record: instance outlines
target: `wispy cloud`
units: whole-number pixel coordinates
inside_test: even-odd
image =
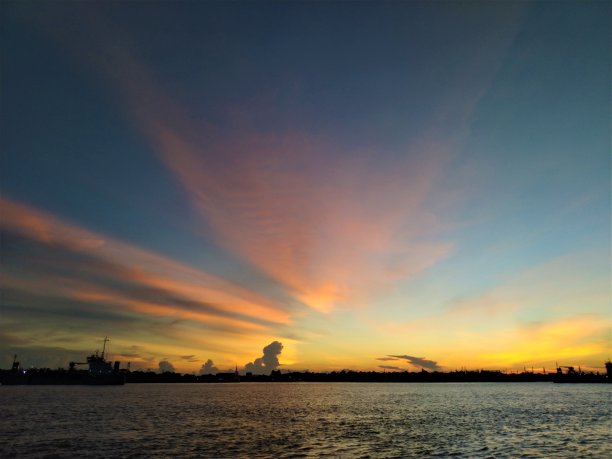
[[[293,300],[325,313],[338,306],[353,307],[369,303],[402,280],[416,276],[453,252],[453,241],[442,236],[453,224],[448,211],[456,202],[458,193],[443,191],[452,160],[468,132],[473,111],[489,85],[517,29],[522,8],[508,8],[501,28],[489,31],[490,42],[452,70],[453,90],[442,89],[431,111],[419,119],[419,135],[391,149],[383,145],[358,149],[342,141],[297,127],[263,130],[255,117],[275,102],[261,94],[241,107],[216,107],[216,118],[195,117],[187,99],[174,97],[175,88],[164,86],[144,60],[136,54],[130,36],[115,28],[99,10],[87,10],[77,17],[62,18],[70,27],[49,27],[49,16],[54,17],[55,11],[41,13],[33,19],[67,49],[92,68],[118,92],[128,116],[147,139],[158,156],[188,192],[193,206],[202,217],[202,234],[284,288]],[[87,27],[86,40],[75,40],[73,34]]]
[[[438,168],[435,161],[440,151],[430,151],[431,163],[381,165],[372,157],[359,159],[356,154],[348,161],[333,159],[338,156],[329,147],[297,135],[243,137],[239,141],[209,146],[204,139],[196,145],[179,141],[174,133],[157,128],[150,134],[156,136],[156,144],[163,158],[191,193],[196,207],[212,228],[219,243],[285,287],[296,299],[318,310],[327,311],[337,305],[392,284],[395,280],[412,276],[430,266],[451,250],[451,244],[427,237],[443,224],[423,206]],[[206,160],[209,154],[227,157],[229,166],[217,168]]]
[[[432,132],[404,147],[402,153],[381,151],[348,151],[335,141],[297,131],[263,132],[234,119],[231,135],[215,126],[193,120],[155,84],[150,73],[123,52],[112,56],[112,68],[101,62],[96,63],[118,86],[126,97],[129,112],[163,161],[189,193],[194,207],[202,217],[204,237],[212,236],[217,243],[281,285],[298,301],[320,311],[330,311],[335,305],[360,303],[399,280],[415,276],[452,251],[452,243],[441,238],[440,233],[450,225],[433,209],[448,206],[453,199],[434,191],[456,146],[457,138],[437,139]],[[117,65],[123,70],[116,75]]]
[[[93,301],[97,294],[103,302],[111,297],[122,299],[136,307],[140,304],[155,306],[173,306],[178,314],[201,313],[259,323],[288,323],[290,313],[258,294],[213,275],[131,245],[116,241],[66,223],[50,215],[7,199],[0,197],[0,207],[3,217],[0,224],[3,234],[3,266],[7,271],[3,281],[22,289],[26,284],[35,292],[71,292]],[[27,262],[27,276],[20,276],[15,269]],[[36,283],[30,283],[32,276],[39,276]]]
[[[189,193],[194,207],[200,214],[207,232],[220,245],[284,287],[295,299],[319,311],[329,311],[336,307],[364,303],[402,280],[416,276],[453,251],[453,243],[441,235],[454,225],[447,212],[458,199],[442,186],[454,157],[468,131],[472,112],[488,86],[499,63],[499,49],[505,49],[515,32],[510,30],[498,36],[499,42],[487,50],[498,64],[478,73],[478,82],[458,71],[457,82],[464,89],[440,101],[430,118],[422,120],[422,133],[391,152],[382,147],[360,150],[346,146],[339,140],[296,129],[264,131],[240,117],[225,116],[224,126],[191,117],[187,108],[176,103],[155,79],[151,72],[122,46],[121,54],[113,54],[114,66],[98,65],[99,70],[111,77],[127,101],[126,107],[161,159]],[[121,63],[121,75],[116,72],[116,63]],[[258,112],[256,106],[247,111]]]
[[[429,118],[420,120],[419,135],[388,151],[386,146],[355,148],[340,140],[297,128],[263,130],[245,117],[218,113],[222,121],[198,118],[172,94],[131,50],[128,37],[106,30],[103,19],[85,13],[68,17],[69,27],[47,27],[58,40],[114,87],[129,118],[146,138],[159,158],[184,189],[201,218],[201,234],[282,287],[293,301],[323,312],[369,304],[403,280],[416,277],[454,251],[454,242],[444,234],[454,225],[450,211],[457,199],[444,185],[453,157],[469,129],[471,114],[495,72],[496,65],[488,65],[476,72],[458,72],[454,90],[440,95]],[[289,324],[293,318],[288,305],[281,305],[235,284],[141,249],[59,222],[36,211],[8,202],[5,206],[13,213],[6,228],[13,242],[31,247],[34,282],[10,267],[4,282],[31,307],[34,301],[24,295],[27,290],[42,298],[62,298],[91,305],[93,311],[195,322],[205,330],[246,335],[267,333],[271,327]],[[498,62],[513,33],[496,34],[493,45],[478,48],[478,60]],[[436,362],[416,357],[398,356],[425,365],[436,366]],[[256,115],[258,107],[250,106],[244,112]],[[51,24],[41,12],[40,23]],[[187,355],[187,349],[175,355]]]
[[[70,50],[91,66],[119,92],[128,115],[146,137],[159,157],[189,194],[192,204],[202,218],[202,234],[281,286],[294,300],[320,311],[329,311],[338,306],[352,307],[367,303],[402,280],[416,276],[453,251],[453,242],[441,236],[453,224],[447,212],[457,198],[439,186],[446,178],[450,162],[468,131],[471,114],[493,76],[500,59],[498,50],[506,48],[514,33],[511,27],[495,36],[495,43],[478,53],[497,63],[477,72],[477,82],[465,70],[457,71],[456,80],[461,89],[441,97],[431,115],[422,121],[421,134],[390,151],[383,146],[359,149],[346,146],[342,141],[296,128],[263,131],[243,113],[258,113],[260,107],[247,105],[240,110],[229,108],[218,116],[223,122],[197,118],[172,95],[172,90],[158,82],[152,70],[131,51],[130,38],[115,31],[109,35],[103,17],[86,16],[82,21],[88,25],[87,44],[76,41],[67,32],[52,30],[53,35]],[[84,26],[78,22],[71,25],[77,29]],[[465,65],[477,65],[478,60]]]
[[[5,319],[14,322],[22,322],[32,313],[47,318],[45,322],[37,322],[40,327],[66,319],[79,317],[79,327],[91,331],[105,326],[126,337],[136,323],[140,333],[145,329],[159,337],[164,335],[163,324],[169,329],[176,320],[196,324],[200,331],[207,330],[219,340],[224,336],[244,337],[249,335],[258,336],[269,334],[272,328],[290,323],[290,316],[288,311],[256,293],[213,275],[131,245],[123,243],[65,222],[49,214],[5,198],[0,198],[2,248],[1,285],[3,293],[2,307]],[[201,337],[191,336],[195,343],[201,342]],[[62,327],[71,327],[69,320]]]

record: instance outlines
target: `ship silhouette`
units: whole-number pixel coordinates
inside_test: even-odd
[[[125,385],[125,374],[120,368],[120,362],[116,360],[113,364],[105,359],[106,343],[110,340],[105,336],[102,353],[96,352],[87,357],[86,362],[69,362],[69,370],[59,369],[55,370],[47,369],[23,369],[17,359],[17,355],[14,356],[13,363],[10,370],[4,370],[0,372],[0,384],[6,385]],[[76,365],[88,365],[88,370],[78,370]]]

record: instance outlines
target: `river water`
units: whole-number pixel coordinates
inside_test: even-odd
[[[347,457],[464,457],[603,458],[612,457],[610,442],[612,384],[562,385],[547,383],[448,383],[437,384],[329,383],[240,383],[236,384],[134,384],[122,386],[0,386],[0,457],[125,457]]]

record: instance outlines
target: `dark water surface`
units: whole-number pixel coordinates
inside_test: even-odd
[[[563,458],[612,457],[610,442],[612,385],[557,385],[550,383],[452,383],[443,384],[323,383],[240,383],[236,384],[134,384],[123,386],[0,386],[0,457],[348,457],[506,457]]]

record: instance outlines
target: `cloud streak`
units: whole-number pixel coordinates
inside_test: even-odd
[[[170,128],[149,120],[156,127],[149,132],[160,155],[190,193],[195,206],[222,245],[283,286],[297,300],[317,310],[328,311],[339,305],[390,286],[394,281],[416,275],[450,252],[451,244],[427,238],[443,226],[437,217],[423,207],[429,196],[445,146],[423,145],[422,161],[388,165],[378,164],[373,155],[355,153],[350,161],[343,160],[332,147],[298,134],[268,135],[241,134],[238,140],[215,143],[207,139],[191,142]],[[219,166],[206,160],[208,156],[226,157],[228,165]]]
[[[202,218],[201,233],[279,285],[297,302],[326,313],[337,307],[353,307],[363,305],[400,281],[417,275],[451,253],[454,244],[441,236],[453,223],[443,214],[456,200],[437,186],[443,181],[451,161],[467,130],[471,113],[495,67],[479,74],[482,81],[475,82],[458,74],[457,81],[465,90],[456,92],[463,95],[442,102],[422,127],[420,136],[389,152],[383,147],[358,150],[342,141],[297,129],[265,131],[239,116],[225,115],[224,125],[195,118],[157,81],[151,70],[131,52],[128,37],[110,38],[101,18],[88,18],[90,43],[85,47],[59,32],[54,32],[62,42],[115,86],[136,126],[143,132],[158,156],[189,194],[192,204]],[[497,45],[486,51],[495,55],[512,34],[507,31],[499,35]],[[242,106],[243,111],[257,113],[260,106]]]
[[[2,250],[1,278],[3,317],[14,325],[26,322],[31,313],[48,320],[31,325],[43,329],[64,318],[69,320],[62,325],[67,328],[78,317],[79,323],[74,330],[81,336],[85,333],[104,336],[112,328],[127,341],[130,330],[137,326],[138,332],[132,338],[149,333],[148,342],[170,334],[175,323],[192,324],[200,330],[208,330],[217,343],[230,339],[266,336],[273,328],[290,324],[290,312],[262,296],[226,280],[175,261],[67,223],[51,215],[3,197],[0,201]],[[192,336],[193,343],[205,343],[200,336]],[[176,357],[194,357],[190,354],[183,352]]]
[[[187,191],[208,232],[221,246],[282,286],[296,300],[316,310],[328,312],[339,306],[354,307],[374,298],[400,281],[417,275],[451,253],[454,244],[440,236],[454,224],[446,215],[457,199],[442,186],[450,164],[468,130],[471,114],[499,64],[499,50],[506,48],[514,32],[510,27],[495,37],[497,44],[479,52],[497,63],[478,73],[478,81],[458,71],[456,83],[464,89],[440,103],[427,120],[422,120],[421,134],[390,151],[385,147],[356,149],[342,141],[298,129],[264,130],[240,117],[228,117],[223,126],[207,121],[195,120],[188,115],[188,108],[178,105],[156,81],[152,73],[122,46],[122,54],[112,53],[114,66],[98,65],[99,70],[111,77],[128,102],[127,108],[163,162]],[[244,111],[257,113],[261,107],[245,106]],[[121,63],[122,75],[116,74],[117,63]]]
[[[177,315],[196,313],[258,324],[286,323],[290,320],[288,312],[255,293],[215,276],[133,246],[112,240],[63,222],[45,213],[4,198],[0,198],[0,210],[3,216],[0,227],[3,232],[3,267],[6,271],[5,282],[16,284],[17,288],[29,287],[34,292],[60,291],[64,293],[89,294],[92,300],[98,293],[102,298],[105,294],[136,304],[176,307]],[[25,266],[29,277],[38,276],[37,283],[32,283],[28,277],[18,275]]]
[[[377,306],[384,295],[406,279],[414,279],[452,253],[455,245],[447,230],[455,226],[452,210],[458,200],[447,180],[453,159],[468,132],[472,112],[496,72],[496,64],[481,66],[478,62],[500,61],[512,33],[490,34],[491,43],[469,52],[470,60],[448,70],[451,91],[438,91],[430,114],[411,118],[419,126],[410,126],[411,139],[396,136],[394,145],[358,146],[341,136],[333,137],[297,125],[276,130],[272,123],[256,121],[257,114],[275,104],[275,98],[258,95],[259,102],[247,102],[241,107],[227,107],[204,119],[188,99],[176,97],[177,88],[166,87],[135,51],[118,26],[104,24],[103,14],[96,18],[95,9],[85,9],[60,19],[58,10],[39,13],[39,22],[69,50],[95,70],[96,78],[113,87],[128,116],[188,196],[200,219],[199,233],[279,289],[290,300],[284,305],[231,282],[158,255],[71,225],[11,201],[1,203],[9,214],[3,233],[13,253],[3,272],[3,289],[10,293],[12,318],[33,309],[53,316],[53,303],[58,315],[80,310],[84,320],[94,322],[97,318],[126,324],[138,317],[140,322],[165,337],[178,325],[191,324],[213,335],[191,333],[192,340],[226,350],[219,336],[267,340],[296,319],[316,317],[301,306],[329,314],[336,309]],[[405,355],[378,359],[382,361],[404,360],[422,368],[437,368],[435,361]],[[199,350],[179,349],[172,358],[177,362],[189,361],[180,357],[195,355]],[[277,366],[273,358],[266,364],[265,355],[250,364],[259,369]]]

